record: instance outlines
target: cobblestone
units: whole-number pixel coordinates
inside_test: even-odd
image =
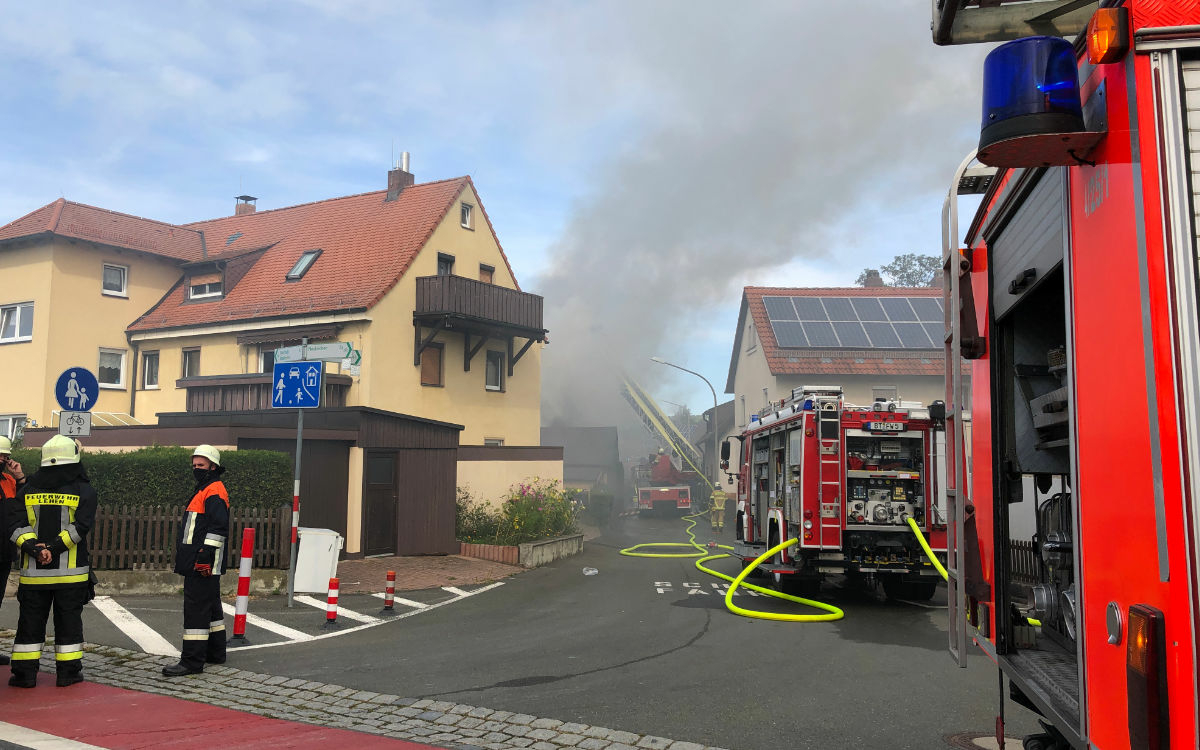
[[[698,744],[525,714],[439,700],[409,698],[343,686],[242,670],[227,665],[209,667],[204,673],[179,680],[163,680],[159,670],[172,660],[111,646],[87,647],[84,664],[86,679],[119,688],[181,698],[282,719],[413,740],[459,750],[691,750],[722,750]],[[0,654],[11,649],[12,631],[0,629]],[[43,670],[54,670],[53,656],[42,661]]]

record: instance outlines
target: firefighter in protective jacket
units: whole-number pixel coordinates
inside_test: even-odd
[[[83,630],[82,609],[89,599],[90,562],[86,537],[94,522],[98,499],[82,467],[77,442],[65,436],[57,435],[48,440],[42,448],[41,467],[20,489],[15,500],[5,502],[5,536],[19,547],[21,559],[18,594],[19,617],[11,658],[10,686],[29,688],[35,687],[50,609],[54,608],[57,685],[63,687],[82,681]]]
[[[223,612],[220,599],[220,577],[226,555],[229,520],[229,499],[227,491],[220,477],[224,470],[220,463],[220,452],[211,445],[199,445],[192,455],[193,474],[196,481],[195,493],[186,508],[176,548],[174,571],[184,577],[183,638],[180,663],[162,668],[165,676],[178,676],[203,672],[205,663],[220,664],[226,661],[226,637]]]
[[[26,481],[21,464],[11,459],[12,442],[7,436],[0,436],[0,532],[4,531],[6,503],[15,499],[18,490]],[[16,558],[15,547],[4,533],[0,539],[0,586],[7,580],[13,562]],[[0,653],[0,666],[9,665],[9,656]],[[0,591],[0,605],[4,597]]]

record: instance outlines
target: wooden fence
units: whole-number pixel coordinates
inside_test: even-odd
[[[172,568],[176,541],[183,515],[180,507],[143,507],[128,505],[102,505],[98,508],[95,526],[88,535],[88,545],[93,567],[100,570],[119,570],[123,569],[160,570]],[[232,508],[226,569],[236,571],[239,563],[243,528],[253,527],[256,531],[253,565],[257,568],[288,568],[290,552],[291,505],[281,505],[276,508]]]

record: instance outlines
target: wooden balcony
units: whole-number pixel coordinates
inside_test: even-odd
[[[272,408],[272,373],[267,373],[239,374],[189,377],[176,380],[176,387],[186,389],[186,412],[236,411]],[[352,383],[351,376],[326,372],[324,376],[324,390],[320,407],[346,407],[347,393]]]
[[[447,328],[464,328],[491,329],[541,341],[547,332],[543,327],[543,297],[463,277],[448,275],[416,278],[416,305],[413,319],[423,325],[439,324]]]

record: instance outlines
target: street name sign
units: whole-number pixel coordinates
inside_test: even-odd
[[[361,360],[361,351],[355,350],[351,342],[329,342],[276,348],[275,353],[275,362],[280,363],[292,363],[302,361],[342,361],[346,359],[352,359],[351,364],[359,364]]]
[[[313,361],[299,361],[297,362],[276,362],[273,369],[272,384],[272,408],[319,408],[322,385],[323,366],[321,362]]]

